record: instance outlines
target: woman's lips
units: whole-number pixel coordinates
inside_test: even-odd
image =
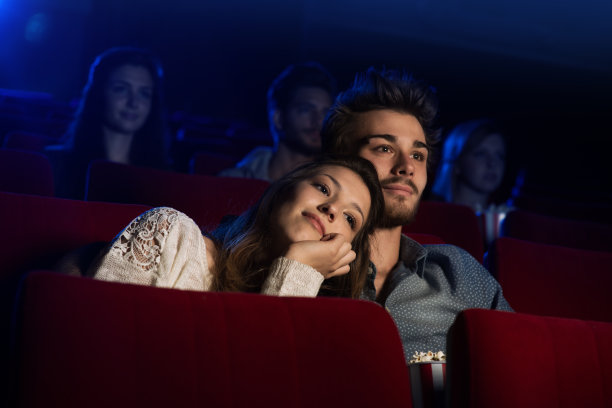
[[[318,232],[323,236],[325,235],[325,228],[323,224],[319,218],[315,215],[307,212],[303,212],[302,215],[306,217],[311,223]]]

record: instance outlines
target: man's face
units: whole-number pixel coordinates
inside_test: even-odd
[[[273,116],[274,124],[280,135],[280,141],[288,145],[291,149],[306,155],[315,155],[320,153],[321,149],[321,139],[320,132],[323,121],[331,105],[332,101],[331,95],[324,89],[316,87],[299,87],[294,93],[293,97],[286,109],[282,111],[276,111]]]
[[[413,220],[417,210],[421,195],[427,183],[427,167],[428,149],[423,129],[418,121],[413,115],[390,110],[376,110],[359,114],[356,125],[356,139],[363,142],[358,152],[360,156],[368,160],[375,166],[382,187],[385,200],[385,227],[393,227],[406,224]]]

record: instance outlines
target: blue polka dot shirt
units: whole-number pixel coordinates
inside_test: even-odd
[[[452,245],[429,245],[423,246],[402,234],[399,261],[390,273],[384,286],[377,298],[374,286],[376,270],[374,264],[370,269],[366,286],[362,298],[379,302],[387,309],[398,327],[407,362],[415,352],[446,350],[446,335],[457,314],[461,311],[470,308],[481,308],[513,311],[503,296],[501,287],[492,275],[479,262],[463,249]]]

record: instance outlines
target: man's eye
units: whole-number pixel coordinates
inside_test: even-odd
[[[345,214],[345,217],[347,221],[351,227],[351,229],[355,229],[356,224],[356,220],[355,219],[352,215],[348,214]]]
[[[376,150],[384,153],[388,153],[392,151],[391,147],[387,145],[381,145],[376,148]]]
[[[424,161],[426,158],[424,154],[419,152],[415,152],[414,154],[413,152],[413,158],[416,160],[420,161]]]

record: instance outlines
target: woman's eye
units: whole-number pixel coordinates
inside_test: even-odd
[[[356,224],[356,220],[355,219],[352,215],[348,214],[346,214],[344,215],[347,221],[351,227],[351,229],[355,229]]]
[[[126,87],[122,85],[116,85],[112,87],[111,88],[111,92],[115,93],[116,94],[120,94],[126,92]]]
[[[143,99],[150,100],[152,97],[152,92],[149,90],[144,90],[140,92],[140,94]]]
[[[315,183],[314,186],[324,194],[328,196],[329,194],[329,190],[327,186],[323,184],[321,184]]]

